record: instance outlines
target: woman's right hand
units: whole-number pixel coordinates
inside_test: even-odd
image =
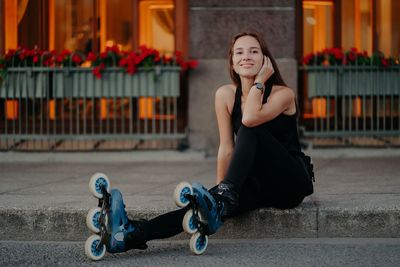
[[[255,78],[255,82],[258,82],[263,84],[273,75],[274,71],[274,69],[271,61],[268,57],[264,55],[264,62],[260,70],[256,76]]]

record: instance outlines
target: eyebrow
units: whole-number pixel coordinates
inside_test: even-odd
[[[260,48],[258,47],[251,47],[248,49],[252,50],[250,49],[259,49],[260,51]],[[243,48],[241,47],[234,49],[234,51],[239,50],[243,50]]]

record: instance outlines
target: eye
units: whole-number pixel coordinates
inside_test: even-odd
[[[239,55],[243,53],[244,52],[238,51],[234,53],[236,54],[234,55]]]
[[[260,52],[257,50],[252,50],[252,53],[257,54]]]

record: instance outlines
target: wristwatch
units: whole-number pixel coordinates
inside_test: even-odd
[[[262,94],[264,91],[264,85],[262,83],[256,82],[253,84],[256,88],[257,89],[261,91]]]

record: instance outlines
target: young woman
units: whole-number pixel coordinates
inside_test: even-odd
[[[215,106],[219,130],[220,140],[217,163],[217,185],[209,190],[216,200],[224,206],[224,218],[261,207],[293,208],[300,204],[304,197],[312,193],[313,189],[312,180],[312,168],[301,150],[298,138],[296,117],[297,111],[295,93],[285,85],[274,60],[263,39],[259,34],[251,32],[242,32],[233,38],[229,51],[229,69],[233,84],[224,85],[217,90],[215,100]],[[170,237],[183,231],[182,222],[184,215],[191,208],[187,207],[159,216],[149,221],[145,220],[137,221],[130,220],[125,229],[131,229],[124,238],[124,250],[134,248],[143,249],[147,248],[146,241]]]
[[[218,194],[225,198],[226,216],[262,207],[293,208],[299,205],[306,196],[312,193],[312,166],[303,160],[308,158],[301,152],[297,129],[297,110],[295,93],[284,83],[276,64],[261,35],[254,32],[243,32],[238,34],[233,38],[229,51],[229,69],[233,84],[224,85],[217,90],[215,102],[220,138],[220,144],[218,152],[217,173]]]

